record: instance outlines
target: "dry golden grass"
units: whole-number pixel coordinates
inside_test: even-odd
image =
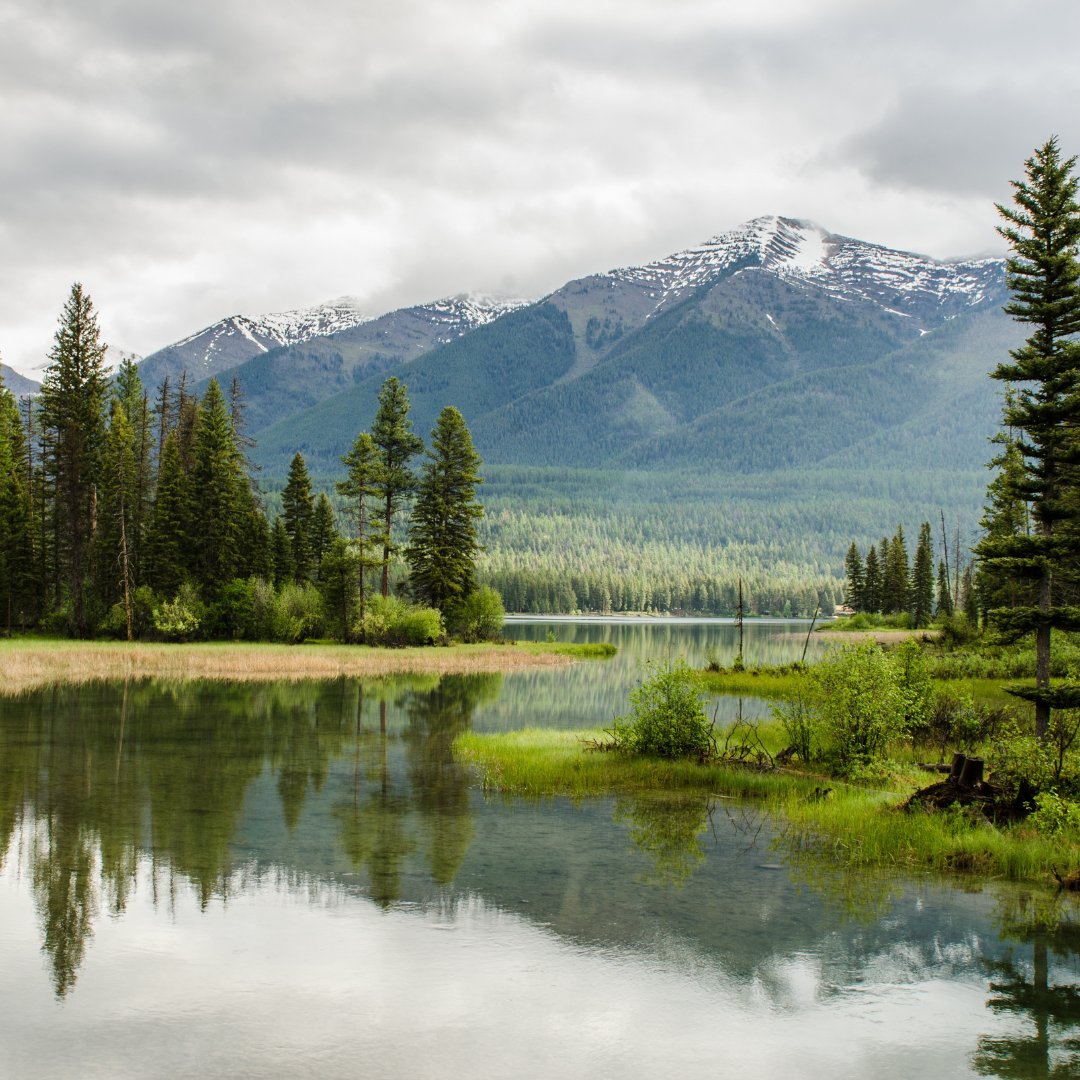
[[[543,646],[461,645],[440,648],[388,649],[322,644],[291,646],[253,643],[155,644],[116,642],[85,642],[30,639],[0,642],[0,693],[10,693],[58,683],[78,684],[101,680],[156,678],[175,680],[215,679],[237,681],[297,680],[314,678],[375,677],[411,673],[437,675],[494,673],[539,667],[564,666],[574,662],[573,655],[545,650]]]
[[[826,640],[847,644],[860,642],[871,639],[880,644],[889,644],[898,643],[910,638],[915,638],[922,641],[936,641],[940,639],[941,631],[925,630],[911,630],[872,629],[863,631],[822,630],[817,633]]]

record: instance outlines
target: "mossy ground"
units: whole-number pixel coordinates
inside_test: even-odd
[[[797,771],[762,772],[682,761],[667,761],[588,749],[592,741],[604,739],[601,731],[528,730],[510,733],[461,735],[454,744],[458,758],[476,768],[487,791],[528,798],[567,796],[576,799],[654,791],[683,792],[757,800],[780,823],[781,845],[791,852],[822,854],[842,865],[890,867],[980,874],[1022,881],[1053,883],[1052,867],[1064,874],[1080,865],[1080,836],[1043,837],[1026,825],[995,826],[973,812],[904,812],[898,807],[919,784],[927,782],[925,774],[899,766],[874,777],[870,788]],[[765,743],[776,742],[777,731],[764,728]],[[824,800],[814,795],[819,789],[832,789]]]

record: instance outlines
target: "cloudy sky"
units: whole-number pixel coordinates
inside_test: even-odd
[[[1080,8],[1073,0],[902,0],[452,0],[0,0],[0,356],[25,373],[43,361],[70,282],[80,279],[95,299],[109,343],[144,354],[232,313],[256,315],[355,294],[372,313],[471,289],[536,297],[583,273],[649,261],[764,212],[810,218],[837,232],[945,258],[1000,249],[992,201],[1003,199],[1031,148],[1056,131],[1069,152],[1080,150],[1078,35]]]

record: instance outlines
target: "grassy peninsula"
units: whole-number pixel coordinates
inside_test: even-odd
[[[160,678],[176,680],[213,679],[236,681],[294,680],[365,676],[374,677],[406,673],[441,675],[479,674],[568,665],[579,659],[600,659],[614,654],[615,646],[540,642],[459,644],[442,647],[386,648],[313,642],[292,646],[268,643],[214,642],[180,644],[109,641],[81,641],[30,637],[0,641],[0,694],[58,683],[77,684],[101,680]]]

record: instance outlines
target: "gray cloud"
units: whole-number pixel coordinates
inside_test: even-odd
[[[851,0],[782,0],[754,5],[717,0],[551,0],[543,5],[493,0],[308,0],[193,0],[176,5],[153,0],[0,0],[0,353],[25,371],[42,359],[69,282],[80,278],[95,297],[110,341],[145,353],[230,312],[257,314],[353,293],[375,310],[514,279],[519,290],[538,295],[574,275],[660,256],[755,214],[777,212],[814,218],[837,231],[943,256],[994,245],[992,198],[1003,198],[1021,160],[1052,129],[1073,140],[1075,6],[1059,2],[863,3]],[[1056,27],[1039,38],[1037,71],[1016,64],[1029,24]]]

